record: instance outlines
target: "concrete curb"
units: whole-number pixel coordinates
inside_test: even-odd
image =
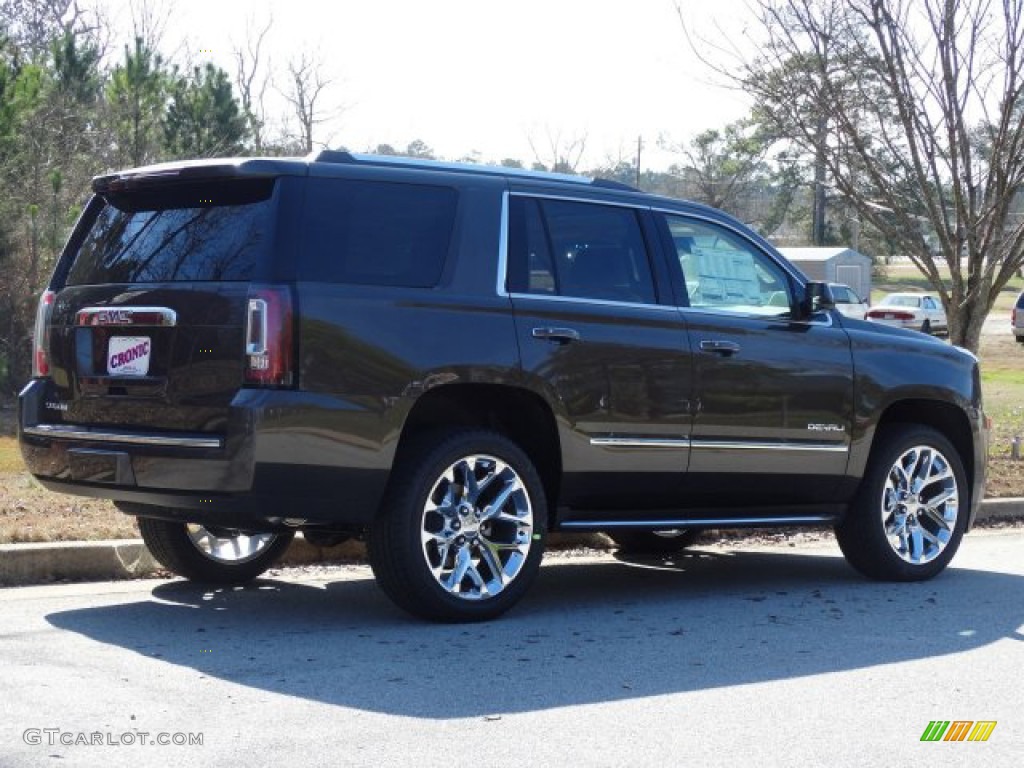
[[[0,545],[0,587],[47,583],[57,581],[99,581],[147,577],[156,574],[160,569],[140,539],[102,541],[10,544]],[[298,536],[280,563],[282,567],[344,561],[362,561],[365,557],[365,549],[361,542],[350,541],[336,547],[324,548],[315,546]],[[978,516],[978,522],[1024,521],[1024,498],[985,499]],[[582,547],[606,548],[606,540],[597,534],[552,534],[548,543],[551,549]]]

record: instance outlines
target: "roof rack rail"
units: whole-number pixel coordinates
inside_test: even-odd
[[[619,181],[602,178],[595,178],[590,182],[594,186],[610,189],[633,192],[641,193],[643,191],[636,187]]]
[[[631,192],[641,192],[641,190],[618,181],[579,175],[538,171],[500,166],[480,165],[468,163],[455,163],[396,155],[385,155],[354,153],[343,150],[325,150],[308,154],[305,160],[312,162],[373,165],[428,169],[460,173],[471,173],[496,176],[527,178],[555,181],[580,185],[586,185]]]

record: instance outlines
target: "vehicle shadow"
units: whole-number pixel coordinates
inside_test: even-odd
[[[100,642],[238,684],[331,704],[422,718],[445,719],[539,710],[798,677],[953,654],[1008,638],[1024,641],[1024,576],[955,568],[922,584],[882,584],[862,580],[837,556],[760,553],[717,554],[695,550],[670,560],[549,561],[525,601],[502,619],[486,624],[438,625],[411,620],[392,607],[368,576],[325,584],[263,580],[244,588],[206,589],[184,582],[161,583],[144,601],[49,614],[50,624]]]

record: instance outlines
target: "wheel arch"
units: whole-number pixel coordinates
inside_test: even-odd
[[[539,395],[522,387],[484,383],[455,383],[436,387],[417,398],[404,422],[397,449],[399,454],[419,435],[425,432],[456,428],[485,428],[500,432],[516,443],[527,453],[541,477],[550,510],[556,509],[561,479],[561,449],[555,417],[549,406]]]
[[[886,427],[896,424],[913,424],[931,427],[942,434],[952,443],[958,454],[968,478],[973,478],[975,474],[975,456],[971,424],[963,410],[954,404],[944,401],[925,399],[908,399],[892,403],[882,414],[876,426],[872,440],[872,451],[879,432]],[[973,485],[969,480],[968,485],[969,494],[974,492]]]

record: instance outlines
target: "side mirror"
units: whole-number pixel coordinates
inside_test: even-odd
[[[818,312],[835,308],[835,302],[829,284],[822,282],[808,282],[804,288],[804,297],[800,305],[800,319],[807,319]]]

